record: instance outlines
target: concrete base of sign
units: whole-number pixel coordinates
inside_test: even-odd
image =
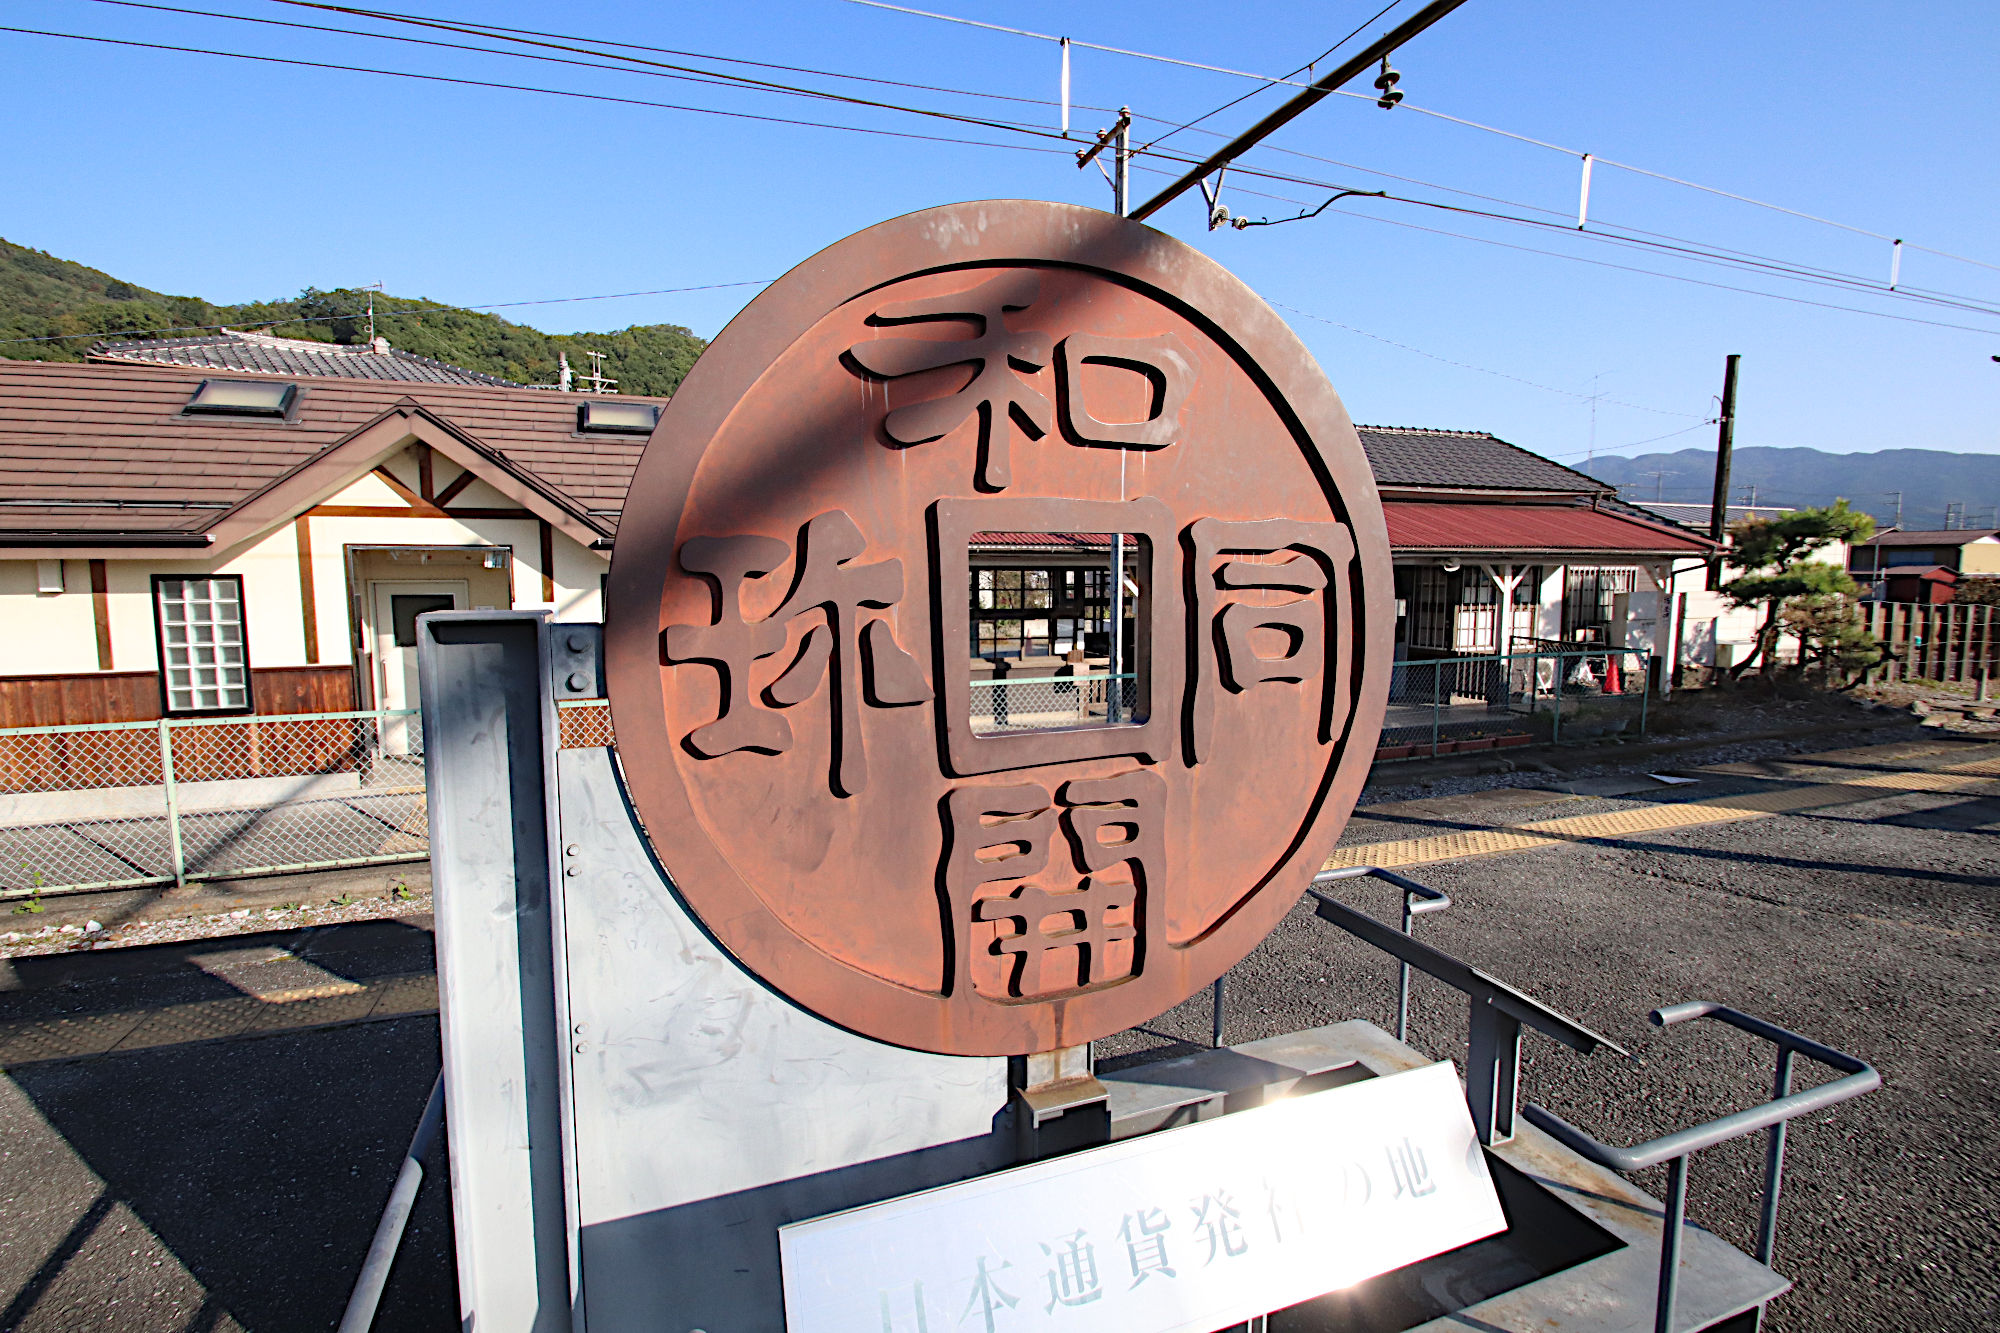
[[[483,1333],[570,1328],[729,1332],[783,1328],[778,1226],[1002,1169],[1052,1150],[1022,1130],[1005,1060],[925,1055],[861,1038],[796,1008],[739,967],[686,910],[642,834],[609,749],[557,749],[556,698],[594,694],[596,627],[550,625],[540,613],[453,613],[423,618],[420,633],[452,1174],[464,1319]],[[1508,1232],[1271,1316],[1271,1330],[1632,1330],[1650,1326],[1661,1233],[1660,1203],[1527,1127],[1487,1153],[1510,1223]],[[1097,1141],[1157,1131],[1256,1105],[1286,1093],[1335,1087],[1429,1063],[1372,1025],[1350,1022],[1105,1073],[1068,1131],[1089,1124]],[[1687,1233],[1678,1330],[1723,1328],[1787,1289],[1784,1280],[1704,1231]]]

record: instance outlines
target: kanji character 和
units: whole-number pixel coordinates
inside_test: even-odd
[[[1010,420],[1037,439],[1048,435],[1052,424],[1048,397],[1018,372],[1041,370],[1051,359],[1051,339],[1045,332],[1013,332],[1005,326],[1006,312],[1026,310],[1039,294],[1040,279],[1030,271],[997,276],[965,292],[884,306],[870,318],[878,326],[953,320],[975,324],[980,332],[969,338],[947,340],[892,338],[856,343],[847,355],[865,371],[889,380],[951,366],[972,365],[977,368],[964,386],[946,396],[896,408],[887,413],[882,428],[897,444],[914,445],[939,439],[977,413],[981,419],[982,453],[980,484],[990,490],[1004,489],[1011,481],[1009,445]]]
[[[833,787],[842,796],[866,789],[866,754],[857,723],[864,675],[869,703],[879,706],[915,705],[933,697],[918,665],[897,643],[887,620],[866,615],[866,609],[892,607],[904,593],[900,560],[852,564],[866,549],[866,539],[845,511],[831,510],[810,519],[801,533],[796,570],[789,596],[767,619],[752,623],[743,618],[741,589],[747,579],[765,577],[789,555],[782,541],[752,536],[689,539],[679,553],[683,568],[706,575],[716,586],[716,620],[709,626],[669,625],[663,643],[666,660],[713,664],[723,682],[716,720],[692,731],[687,741],[695,752],[709,758],[743,749],[775,754],[789,751],[794,740],[790,724],[782,715],[756,708],[749,686],[751,664],[781,651],[791,619],[818,610],[825,622],[808,627],[793,661],[762,693],[772,708],[789,708],[812,696],[822,681],[831,679]]]

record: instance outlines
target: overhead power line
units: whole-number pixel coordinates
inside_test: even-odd
[[[802,127],[826,129],[909,140],[1034,152],[1067,156],[1067,149],[1029,144],[1003,143],[798,118],[783,117],[604,94],[371,67],[335,62],[317,61],[2,25],[0,31],[123,47],[219,57],[266,64],[368,74],[410,80],[544,95]],[[997,128],[1023,133],[1016,127],[996,123]],[[1048,133],[1044,137],[1060,139],[1060,134]]]
[[[1999,264],[1889,236],[1885,233],[1845,223],[1736,192],[1555,144],[1529,135],[1437,111],[1405,100],[1397,105],[1399,110],[1406,109],[1580,159],[1587,156],[1596,164],[1611,167],[1883,241],[1887,241],[1953,261],[1999,271]],[[847,0],[854,4],[1051,42],[1061,42],[1120,55],[1256,81],[1268,87],[1277,86],[1307,87],[1292,76],[1283,78],[1140,51],[1097,44],[1072,37],[1063,37],[874,0]],[[1374,103],[1377,99],[1373,94],[1342,92],[1338,95]]]

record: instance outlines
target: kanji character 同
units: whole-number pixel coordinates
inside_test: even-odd
[[[888,305],[875,312],[870,322],[881,326],[956,320],[978,326],[975,336],[956,339],[887,338],[857,343],[847,355],[867,373],[892,380],[950,366],[973,365],[975,370],[964,386],[945,396],[892,409],[885,417],[883,430],[896,444],[915,445],[939,439],[978,413],[982,446],[979,482],[987,490],[1003,490],[1011,481],[1009,445],[1010,422],[1039,439],[1047,435],[1053,426],[1048,398],[1019,372],[1041,370],[1051,359],[1051,339],[1045,332],[1013,332],[1005,326],[1006,313],[1028,309],[1039,293],[1040,280],[1033,272],[1020,271],[993,278],[965,292]]]
[[[1350,704],[1346,688],[1352,656],[1349,572],[1356,552],[1352,536],[1345,524],[1271,520],[1236,522],[1201,518],[1187,530],[1192,548],[1190,571],[1200,643],[1215,643],[1214,651],[1197,653],[1194,686],[1189,692],[1189,761],[1199,764],[1212,747],[1218,687],[1237,694],[1268,682],[1321,683],[1319,741],[1331,744],[1344,726]],[[1263,631],[1267,646],[1276,639],[1282,651],[1271,657],[1258,652],[1252,635]]]

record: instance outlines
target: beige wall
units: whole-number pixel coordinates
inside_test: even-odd
[[[1966,544],[1962,549],[1961,572],[1968,574],[2000,574],[2000,541],[1992,538],[1983,538]]]
[[[599,620],[601,576],[608,568],[608,555],[590,550],[558,529],[552,531],[554,598],[543,598],[540,524],[534,519],[355,517],[310,517],[311,561],[320,666],[352,664],[347,548],[400,546],[503,547],[511,551],[512,605],[520,609],[553,608],[559,620]],[[243,577],[250,658],[253,667],[307,666],[297,527],[289,522],[233,550],[202,560],[112,560],[107,561],[114,671],[158,670],[151,582],[153,575],[230,574]],[[98,658],[87,560],[65,561],[67,590],[59,595],[36,594],[36,561],[0,560],[0,676],[34,676],[97,671]],[[381,478],[365,474],[322,503],[346,506],[399,506],[404,502]],[[476,481],[453,504],[490,508],[518,508],[516,504]],[[478,579],[474,603],[507,609],[504,572]],[[391,461],[391,470],[415,488],[416,464],[406,453]],[[435,486],[447,485],[459,470],[439,459]]]
[[[59,594],[38,593],[37,560],[0,560],[0,675],[51,675],[97,671],[98,663],[88,560],[64,560],[65,591]]]

